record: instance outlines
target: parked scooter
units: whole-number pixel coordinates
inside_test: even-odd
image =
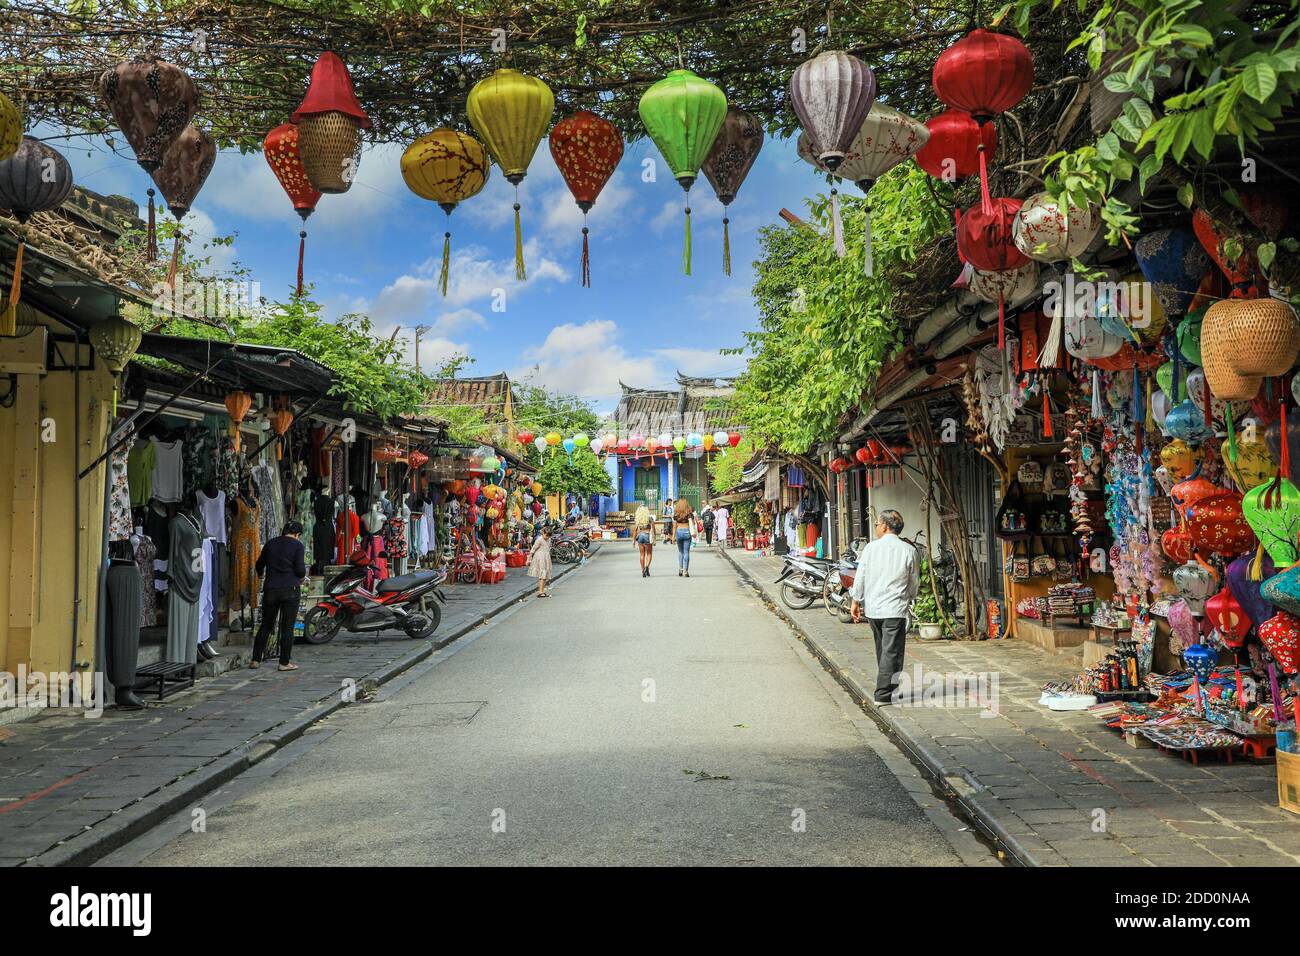
[[[783,570],[776,580],[781,586],[780,596],[784,604],[791,609],[798,610],[806,609],[821,597],[825,580],[832,563],[826,559],[807,557],[795,554],[787,554],[784,558]]]
[[[439,587],[448,576],[444,570],[420,571],[384,579],[371,589],[365,586],[369,570],[369,561],[362,553],[355,554],[349,565],[329,580],[326,586],[326,596],[304,616],[304,637],[311,644],[322,644],[331,640],[341,629],[351,633],[366,633],[389,629],[400,629],[413,639],[426,639],[435,632],[441,621],[439,602],[447,603]]]
[[[825,578],[822,596],[827,612],[848,624],[852,621],[851,608],[852,604],[851,591],[856,575],[860,546],[866,543],[858,539],[845,549],[836,563],[833,570]]]

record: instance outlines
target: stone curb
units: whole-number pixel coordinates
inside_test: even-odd
[[[837,660],[833,651],[821,643],[781,607],[777,598],[755,579],[752,573],[732,557],[727,548],[719,551],[736,571],[742,580],[764,597],[773,608],[773,613],[791,627],[813,655],[819,660],[871,718],[889,735],[944,794],[960,807],[966,817],[999,845],[1020,865],[1036,867],[1044,864],[1008,830],[988,803],[989,793],[964,769],[947,767],[929,746],[928,739],[918,735],[891,714],[891,708],[876,706],[872,700],[872,690],[863,686],[853,674]],[[970,793],[960,792],[951,781],[951,777],[958,777],[968,785]]]
[[[244,744],[189,773],[80,833],[29,859],[22,866],[87,866],[131,842],[196,800],[213,791],[303,735],[309,727],[347,705],[340,695],[331,695],[253,738]],[[390,681],[515,604],[530,599],[530,590],[494,606],[435,642],[426,642],[401,657],[360,678],[357,683],[370,682],[381,685]],[[551,580],[556,580],[583,565],[576,563],[562,566]]]

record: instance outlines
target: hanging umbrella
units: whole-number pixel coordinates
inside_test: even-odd
[[[26,225],[32,214],[57,208],[68,198],[73,185],[73,173],[66,159],[51,147],[31,137],[24,136],[20,145],[11,157],[0,162],[0,207],[11,210],[21,227],[15,258],[11,287],[5,308],[0,314],[0,336],[13,336],[17,328],[17,307],[21,294]]]
[[[422,198],[438,203],[447,216],[439,284],[442,295],[446,297],[450,263],[450,216],[456,205],[480,192],[488,180],[490,167],[486,150],[482,143],[468,135],[448,128],[441,128],[418,138],[403,153],[400,164],[403,178],[410,190]]]
[[[691,240],[689,192],[724,122],[727,109],[726,97],[718,87],[685,68],[672,71],[645,91],[638,104],[638,112],[648,134],[660,151],[674,176],[687,194],[683,263],[685,275],[691,275]]]
[[[729,105],[721,128],[702,166],[702,170],[724,208],[724,243],[723,258],[724,274],[731,276],[731,261],[729,241],[729,220],[727,209],[734,200],[758,155],[763,144],[763,127],[757,116]]]
[[[322,196],[321,192],[312,186],[302,162],[299,146],[299,128],[291,123],[284,123],[271,130],[264,139],[264,155],[272,171],[292,203],[294,208],[304,223],[312,213]],[[304,228],[299,234],[300,241],[298,262],[296,291],[300,297],[303,293],[303,267],[306,233]]]
[[[474,85],[466,99],[466,111],[471,124],[481,137],[507,180],[516,187],[515,216],[515,243],[516,279],[526,280],[517,186],[525,177],[535,151],[550,124],[554,108],[554,97],[549,87],[541,80],[512,69],[499,69]]]
[[[549,146],[554,160],[583,215],[582,286],[590,287],[590,258],[586,217],[622,157],[624,146],[622,138],[616,127],[607,120],[589,111],[583,110],[558,122],[550,133]]]

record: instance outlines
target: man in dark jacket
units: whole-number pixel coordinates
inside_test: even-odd
[[[279,671],[296,670],[299,666],[291,662],[291,654],[294,641],[294,627],[301,600],[301,584],[307,575],[304,544],[300,541],[303,527],[297,520],[290,520],[285,526],[282,536],[271,539],[264,545],[256,561],[256,574],[264,577],[261,625],[256,635],[250,667],[258,667],[263,659],[271,630],[279,618]]]

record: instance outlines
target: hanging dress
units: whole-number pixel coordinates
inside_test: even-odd
[[[174,516],[170,523],[169,574],[171,581],[169,592],[168,629],[165,661],[196,663],[200,632],[200,601],[204,577],[203,564],[199,558],[202,554],[202,542],[198,522],[182,512]]]
[[[135,549],[134,553],[138,570],[141,578],[143,591],[141,607],[140,627],[152,627],[156,625],[156,593],[154,585],[154,563],[156,548],[152,540],[146,535],[140,535],[135,540]]]
[[[258,605],[257,580],[255,565],[260,549],[260,537],[259,532],[260,508],[256,503],[250,507],[241,496],[236,498],[236,513],[231,532],[231,597],[240,600],[241,605],[254,607]]]
[[[339,511],[335,521],[335,544],[336,560],[340,563],[345,563],[350,553],[357,550],[356,542],[360,532],[360,519],[355,510]]]

